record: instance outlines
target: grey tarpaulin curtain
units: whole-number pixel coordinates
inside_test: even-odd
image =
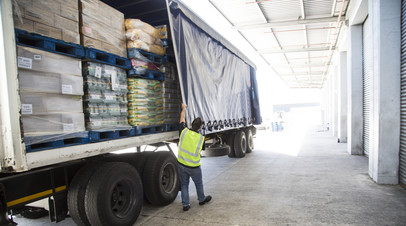
[[[188,106],[186,119],[189,125],[195,117],[200,117],[207,123],[222,120],[238,120],[243,118],[250,119],[257,114],[256,118],[260,120],[258,100],[256,89],[256,84],[254,68],[228,49],[217,39],[215,39],[194,23],[198,18],[194,18],[190,19],[190,15],[185,14],[180,6],[178,1],[169,1],[169,7],[171,24],[177,61],[180,77],[180,83],[183,94],[183,99]],[[259,111],[254,111],[256,106]],[[257,103],[252,103],[253,99]]]

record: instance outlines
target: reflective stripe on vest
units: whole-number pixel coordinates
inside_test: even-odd
[[[200,166],[200,152],[202,149],[203,142],[205,137],[201,135],[186,128],[181,132],[181,134],[178,146],[179,147],[178,156],[178,161],[183,164],[187,166],[195,167]]]

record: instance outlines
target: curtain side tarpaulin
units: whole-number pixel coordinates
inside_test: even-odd
[[[255,118],[254,124],[260,123],[259,109],[255,73],[255,69],[234,54],[218,41],[210,36],[187,17],[178,6],[177,1],[170,1],[169,6],[171,25],[177,57],[177,61],[180,77],[183,101],[188,105],[186,119],[189,126],[195,117],[201,117],[206,123],[217,121],[247,119]]]

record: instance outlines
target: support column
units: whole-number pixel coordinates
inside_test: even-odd
[[[339,67],[338,94],[338,138],[339,142],[344,143],[348,142],[347,141],[347,52],[340,52],[339,55]]]
[[[332,87],[332,103],[331,101],[332,107],[332,119],[333,127],[332,125],[333,130],[332,131],[332,135],[336,137],[338,136],[338,66],[333,66],[331,77],[330,77],[332,84],[331,89]]]
[[[363,84],[362,79],[363,75],[362,62],[362,25],[354,25],[349,27],[349,43],[347,59],[348,66],[347,69],[348,76],[347,85],[348,104],[347,115],[347,129],[348,140],[347,149],[350,155],[363,155]]]
[[[373,88],[374,92],[373,104],[374,132],[373,147],[369,156],[369,173],[373,180],[380,184],[398,184],[400,128],[400,32],[401,0],[369,0],[369,15],[372,20],[373,44],[374,70]]]

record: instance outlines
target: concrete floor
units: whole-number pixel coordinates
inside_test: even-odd
[[[207,157],[202,159],[202,165],[205,188],[205,193],[213,196],[213,200],[207,205],[199,206],[193,185],[191,182],[191,209],[187,212],[183,212],[179,193],[177,199],[170,205],[159,208],[146,204],[135,225],[278,225],[406,225],[406,190],[398,186],[377,185],[368,177],[368,159],[363,156],[349,156],[346,151],[346,144],[339,144],[335,138],[326,132],[318,132],[316,127],[306,130],[294,130],[276,133],[268,131],[259,131],[255,140],[255,150],[242,159],[231,159],[226,156],[218,157]],[[18,217],[16,220],[19,225],[53,225],[45,219],[30,221]],[[73,225],[73,220],[67,219],[57,225]]]

